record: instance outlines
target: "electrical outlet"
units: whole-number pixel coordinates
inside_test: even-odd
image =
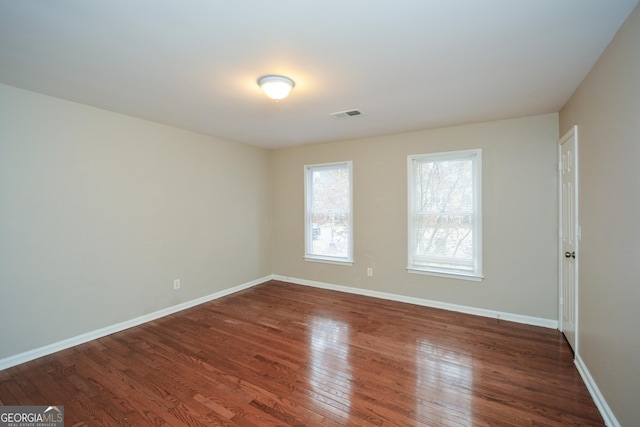
[[[175,290],[180,289],[181,284],[180,283],[180,279],[175,279],[173,283],[173,289]]]
[[[372,277],[373,275],[373,269],[371,268],[367,268],[367,276]]]

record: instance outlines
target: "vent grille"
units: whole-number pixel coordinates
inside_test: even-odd
[[[352,109],[354,110],[350,110],[332,113],[329,115],[335,119],[340,120],[359,116],[363,114],[360,110],[356,109]]]

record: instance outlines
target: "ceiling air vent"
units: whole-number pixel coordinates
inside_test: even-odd
[[[346,119],[351,117],[355,117],[359,116],[363,114],[360,110],[356,109],[352,109],[354,110],[343,111],[339,112],[331,113],[330,116],[338,120]]]

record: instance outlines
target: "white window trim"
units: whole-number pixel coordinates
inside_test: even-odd
[[[484,278],[483,273],[482,246],[482,149],[472,149],[428,154],[410,155],[407,157],[408,185],[407,183],[408,204],[408,209],[407,213],[408,217],[407,229],[408,243],[408,264],[407,269],[408,273],[417,274],[474,281],[480,281]],[[474,168],[474,209],[476,213],[475,219],[474,236],[474,243],[476,267],[474,272],[459,272],[422,266],[413,265],[412,261],[413,257],[413,247],[415,246],[413,228],[413,161],[426,158],[437,160],[458,159],[475,155]]]
[[[329,264],[340,265],[352,266],[355,263],[352,261],[341,261],[339,260],[343,258],[333,258],[317,256],[305,256],[302,258],[306,261],[316,262],[321,263]]]
[[[408,273],[415,274],[433,276],[447,278],[458,279],[478,282],[483,280],[484,276],[480,275],[458,273],[448,272],[439,272],[435,269],[418,269],[414,267],[407,267]]]
[[[305,220],[304,224],[305,230],[305,254],[303,258],[307,261],[350,266],[354,264],[353,251],[353,169],[352,161],[337,162],[308,165],[304,165],[304,195],[305,205],[304,212]],[[312,239],[311,220],[309,213],[311,202],[311,194],[309,194],[309,183],[310,171],[325,168],[329,169],[334,167],[346,165],[349,175],[349,207],[350,209],[348,221],[348,253],[347,257],[337,257],[316,255],[310,253]]]

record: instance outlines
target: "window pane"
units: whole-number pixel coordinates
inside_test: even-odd
[[[315,255],[339,257],[348,257],[348,219],[347,215],[343,213],[333,214],[314,214],[312,222],[312,242],[311,253]]]
[[[444,213],[456,212],[461,213],[473,213],[473,195],[472,160],[450,160],[448,161],[427,161],[417,162],[415,175],[417,212]]]
[[[313,188],[312,195],[312,210],[318,212],[347,212],[349,209],[349,174],[345,164],[340,168],[314,170],[312,173],[312,184]]]
[[[450,258],[462,262],[472,262],[473,258],[473,227],[471,215],[416,215],[416,257]]]

